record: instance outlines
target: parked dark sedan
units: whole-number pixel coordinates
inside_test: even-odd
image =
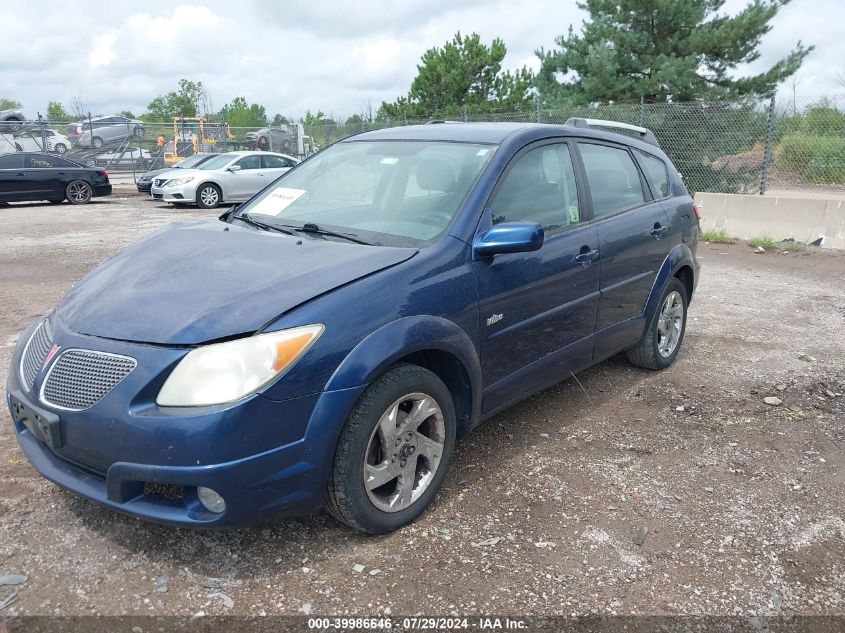
[[[44,153],[32,153],[19,152],[0,155],[0,202],[27,201],[39,201],[46,200],[52,203],[58,203],[67,200],[73,204],[84,204],[89,202],[92,197],[106,196],[112,194],[112,187],[109,181],[108,172],[101,168],[87,167],[66,158]]]
[[[192,169],[197,167],[217,154],[208,153],[202,154],[203,153],[190,156],[175,164],[169,167],[151,170],[143,174],[138,180],[136,184],[138,191],[149,194],[151,192],[152,182],[155,177],[173,169]]]

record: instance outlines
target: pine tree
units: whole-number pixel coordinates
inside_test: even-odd
[[[760,39],[771,29],[770,21],[789,0],[754,0],[732,18],[721,11],[725,0],[585,0],[577,5],[590,14],[578,35],[571,26],[567,35],[556,38],[557,48],[550,51],[537,50],[542,65],[536,82],[543,104],[646,101],[655,102],[729,98],[770,93],[778,83],[795,73],[812,47],[804,47],[800,41],[790,53],[763,73],[746,77],[734,77],[733,72],[738,66],[758,60]]]

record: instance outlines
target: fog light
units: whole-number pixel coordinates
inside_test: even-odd
[[[200,502],[206,509],[213,513],[221,513],[225,511],[226,507],[224,499],[214,490],[206,487],[197,487],[197,494]]]

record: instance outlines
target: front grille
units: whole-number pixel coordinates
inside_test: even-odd
[[[61,354],[49,371],[42,387],[41,397],[44,402],[56,407],[71,410],[82,410],[92,407],[117,386],[135,367],[137,363],[134,358],[80,349],[70,349]]]
[[[163,195],[161,194],[157,194],[153,193],[152,196],[155,199],[163,199]]]
[[[21,364],[21,376],[27,390],[31,389],[39,371],[43,366],[45,360],[52,346],[52,338],[50,328],[46,318],[38,327],[31,336],[22,355]]]
[[[159,187],[163,186],[167,179],[154,179],[153,182],[154,186]]]

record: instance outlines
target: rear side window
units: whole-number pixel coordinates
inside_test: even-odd
[[[568,146],[562,143],[541,146],[530,150],[519,157],[506,174],[491,205],[492,222],[528,221],[542,224],[547,232],[553,232],[580,221],[580,212],[573,166]]]
[[[79,166],[65,159],[54,156],[43,154],[31,154],[28,158],[29,168],[72,168]]]
[[[668,173],[666,165],[662,160],[658,158],[643,152],[637,151],[638,159],[644,171],[651,186],[655,199],[662,199],[669,197],[669,186]]]
[[[262,156],[264,168],[283,168],[292,167],[293,165],[292,161],[282,157],[273,155],[266,155]]]
[[[23,154],[8,154],[0,156],[0,169],[18,169],[23,168]]]
[[[586,143],[577,143],[583,160],[592,197],[594,217],[598,217],[643,204],[645,199],[638,170],[627,150],[615,147]]]

